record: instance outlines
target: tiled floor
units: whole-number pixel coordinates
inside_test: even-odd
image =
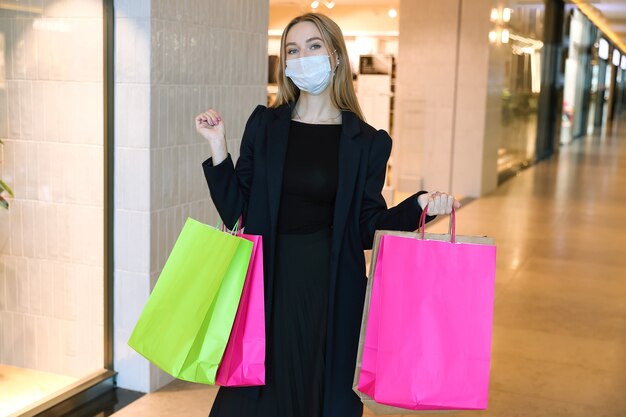
[[[622,126],[616,134],[589,138],[562,149],[559,156],[525,171],[505,184],[491,195],[472,202],[458,212],[457,234],[488,235],[497,238],[498,260],[490,400],[488,411],[469,413],[474,416],[523,417],[626,417],[626,126]],[[146,416],[190,417],[207,415],[216,389],[177,381],[160,391],[143,397],[114,415],[119,417]],[[448,225],[440,221],[431,230],[444,231]],[[469,415],[465,413],[449,413],[449,417]]]

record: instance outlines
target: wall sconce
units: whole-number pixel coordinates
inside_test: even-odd
[[[494,30],[493,30],[489,32],[489,40],[491,44],[496,43],[497,39],[498,39],[498,35],[496,31]]]
[[[501,33],[501,41],[503,44],[507,44],[509,42],[510,34],[508,29],[503,29]]]
[[[502,21],[506,23],[507,23],[510,21],[511,17],[512,9],[508,8],[504,8],[502,12]]]
[[[511,20],[512,9],[508,8],[503,8],[500,12],[500,10],[496,8],[492,8],[490,16],[490,20],[493,22],[497,22],[502,23],[502,22],[507,23]]]
[[[505,8],[501,9],[497,8],[492,8],[490,15],[490,21],[494,23],[494,29],[489,32],[489,39],[490,43],[494,44],[498,43],[505,44],[509,43],[510,35],[510,31],[506,27],[507,23],[510,22],[513,10],[509,8]]]
[[[499,20],[499,13],[498,9],[494,8],[492,8],[491,12],[490,19],[492,22],[497,22],[495,21]]]
[[[392,8],[388,10],[388,16],[393,19],[394,17],[395,19],[398,15],[398,13],[396,9]]]

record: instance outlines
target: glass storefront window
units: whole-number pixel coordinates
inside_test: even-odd
[[[0,2],[0,136],[4,143],[0,152],[0,178],[15,191],[7,209],[0,207],[0,416],[9,415],[51,397],[104,368],[104,173],[103,2],[99,0],[51,0],[43,2],[9,0]]]
[[[541,84],[540,73],[544,15],[544,6],[518,4],[513,1],[509,8],[492,10],[491,19],[493,26],[489,38],[491,44],[490,53],[490,92],[492,109],[488,114],[488,124],[497,128],[499,140],[498,153],[498,170],[501,175],[518,169],[534,159],[536,138],[538,101]]]

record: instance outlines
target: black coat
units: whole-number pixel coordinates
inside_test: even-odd
[[[388,209],[381,193],[384,183],[387,162],[391,149],[391,139],[385,131],[374,129],[351,112],[342,111],[343,122],[339,147],[339,165],[338,182],[332,230],[329,286],[324,403],[324,417],[354,417],[363,415],[361,401],[352,391],[352,386],[366,284],[364,249],[371,249],[375,230],[417,230],[421,210],[417,202],[417,193],[395,207]],[[285,105],[277,108],[257,107],[249,118],[242,138],[240,155],[235,168],[230,156],[215,167],[210,158],[202,164],[212,199],[224,223],[231,229],[241,213],[246,233],[262,235],[263,243],[266,304],[266,321],[269,320],[272,303],[272,289],[278,216],[292,107]],[[236,388],[254,395],[258,394],[258,388]]]

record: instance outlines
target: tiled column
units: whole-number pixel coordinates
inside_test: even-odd
[[[397,82],[397,120],[394,136],[393,156],[394,160],[392,177],[395,186],[399,191],[410,192],[421,189],[449,191],[463,196],[479,196],[494,188],[496,175],[495,147],[484,139],[493,137],[485,135],[485,121],[489,49],[490,11],[494,0],[431,0],[423,1],[401,0]]]
[[[119,386],[140,391],[154,391],[173,379],[153,366],[127,346],[129,336],[187,217],[214,224],[219,219],[211,202],[201,167],[202,161],[210,156],[208,145],[195,133],[194,116],[212,106],[221,112],[227,125],[228,145],[234,158],[238,158],[239,144],[247,118],[257,104],[264,104],[266,99],[268,3],[242,0],[216,1],[125,0],[115,2],[116,11],[115,176],[115,341],[114,354]]]

